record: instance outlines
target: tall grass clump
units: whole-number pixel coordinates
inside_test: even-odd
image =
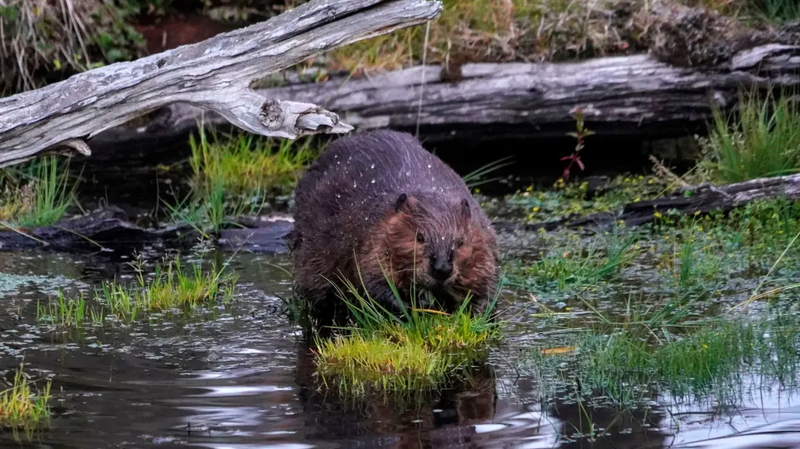
[[[711,158],[721,182],[738,182],[756,178],[780,176],[795,173],[800,169],[800,111],[795,101],[788,95],[777,96],[772,90],[763,96],[754,90],[747,92],[740,92],[738,114],[726,116],[716,107],[713,112],[713,121],[708,138],[702,139],[701,143]]]
[[[38,1],[28,0],[6,0],[0,3],[0,47],[0,97],[37,88],[49,82],[65,79],[74,73],[98,67],[108,63],[134,59],[143,54],[144,40],[134,27],[125,22],[125,18],[137,12],[130,2],[109,2],[102,0]]]
[[[75,194],[76,184],[70,185],[69,160],[60,161],[54,156],[48,156],[31,162],[22,168],[6,170],[3,174],[3,195],[0,207],[0,220],[18,227],[31,227],[52,225],[61,219],[70,207],[76,204]]]
[[[144,268],[139,258],[135,265],[137,273],[135,286],[128,286],[113,282],[103,283],[100,294],[110,314],[122,319],[134,319],[143,312],[178,310],[188,311],[205,304],[226,303],[233,299],[236,276],[214,265],[211,270],[204,271],[201,263],[196,263],[187,268],[181,261],[179,256],[155,266],[152,277],[146,277]]]
[[[484,355],[489,343],[499,338],[499,324],[491,318],[497,299],[491,302],[482,313],[471,314],[468,296],[460,308],[451,314],[436,310],[418,308],[416,299],[408,306],[399,301],[401,312],[394,315],[370,296],[362,293],[351,283],[346,283],[346,291],[339,290],[339,295],[347,305],[356,326],[339,329],[346,332],[329,339],[317,339],[317,372],[327,386],[331,381],[344,393],[359,395],[370,391],[393,392],[404,394],[435,389],[461,374]],[[390,283],[398,299],[399,294]]]
[[[49,403],[51,398],[50,389],[52,384],[48,381],[43,389],[34,393],[31,389],[31,383],[25,375],[21,366],[15,373],[11,386],[4,390],[0,391],[0,429],[10,429],[15,433],[22,429],[29,436],[35,430],[41,426],[46,425],[50,415]]]
[[[782,23],[800,19],[800,4],[794,0],[751,0],[751,3],[755,10],[760,13],[767,21],[777,23]]]
[[[257,214],[264,208],[270,198],[287,193],[296,183],[302,171],[313,159],[317,153],[310,140],[294,141],[286,139],[268,139],[248,134],[218,136],[214,134],[208,136],[201,126],[199,138],[190,137],[192,178],[190,183],[191,191],[189,198],[173,210],[173,215],[182,220],[219,230],[227,224],[232,217],[245,214]]]

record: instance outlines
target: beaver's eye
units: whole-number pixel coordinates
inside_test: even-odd
[[[463,246],[464,242],[464,240],[462,239],[458,239],[456,242],[456,247],[459,248]]]
[[[417,233],[416,237],[416,241],[420,243],[424,243],[425,242],[425,238],[423,234],[421,233]]]

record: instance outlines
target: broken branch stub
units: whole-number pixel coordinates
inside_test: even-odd
[[[65,148],[79,149],[83,154],[88,148],[83,141],[103,131],[170,104],[189,103],[218,113],[231,123],[252,133],[292,139],[307,134],[349,132],[352,128],[340,121],[338,115],[313,104],[265,96],[249,87],[253,81],[291,66],[310,57],[357,41],[437,18],[442,6],[438,0],[313,0],[268,21],[220,35],[202,42],[181,47],[134,61],[114,64],[76,75],[62,82],[0,100],[0,167],[16,164],[46,152],[53,152]]]

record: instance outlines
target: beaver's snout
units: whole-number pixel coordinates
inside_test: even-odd
[[[440,282],[445,281],[451,277],[453,273],[453,266],[451,257],[432,256],[430,265],[431,269],[431,276],[436,280]]]

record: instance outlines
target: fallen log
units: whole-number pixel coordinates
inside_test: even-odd
[[[414,131],[419,123],[421,137],[430,142],[464,139],[490,139],[497,136],[540,137],[560,136],[575,127],[570,111],[576,107],[584,108],[588,126],[599,135],[620,135],[656,138],[685,135],[688,129],[701,128],[711,116],[713,106],[728,108],[735,104],[741,86],[792,87],[800,85],[800,46],[769,44],[738,52],[726,66],[712,70],[673,66],[646,55],[611,57],[572,63],[545,63],[467,64],[461,67],[461,78],[456,82],[443,80],[439,66],[414,67],[405,70],[358,78],[338,77],[322,83],[293,83],[285,86],[257,90],[262,96],[300,102],[313,102],[340,115],[343,121],[359,129],[388,128]],[[120,127],[100,135],[92,144],[100,151],[119,142],[128,140],[140,142],[184,137],[196,124],[201,110],[187,105],[175,105],[147,125],[136,129]],[[215,125],[226,125],[226,118],[218,114],[205,114],[205,122]]]
[[[62,82],[0,100],[0,167],[16,164],[46,152],[60,151],[65,147],[87,156],[91,151],[85,140],[103,131],[173,103],[188,103],[217,113],[228,122],[248,131],[269,136],[292,138],[307,134],[348,132],[352,128],[339,120],[338,115],[309,102],[298,102],[256,92],[249,87],[253,82],[318,54],[360,40],[433,19],[442,10],[439,2],[424,0],[313,0],[263,23],[219,35],[205,41],[173,49],[135,61],[115,64],[76,75]]]
[[[553,221],[520,225],[508,222],[494,222],[495,229],[502,232],[519,231],[533,232],[542,229],[549,231],[559,228],[606,228],[620,221],[624,222],[626,226],[635,226],[651,222],[655,219],[657,213],[664,214],[669,211],[677,211],[683,214],[692,215],[696,213],[705,214],[715,211],[725,212],[753,201],[764,199],[786,198],[792,200],[800,199],[800,174],[782,177],[763,178],[721,186],[706,184],[682,188],[667,196],[655,199],[628,203],[619,213],[597,213],[582,217],[575,216]]]

